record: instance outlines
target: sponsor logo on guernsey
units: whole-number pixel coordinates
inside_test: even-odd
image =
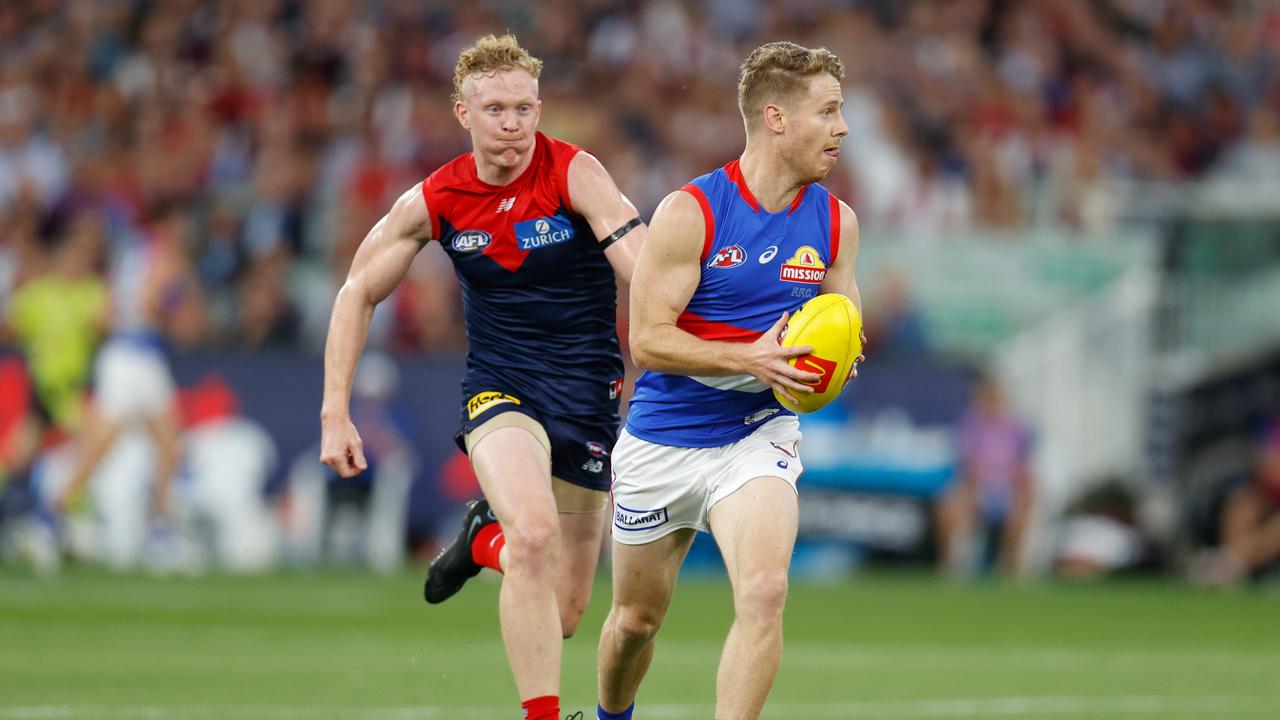
[[[781,266],[780,279],[784,281],[812,284],[819,284],[825,279],[826,267],[817,251],[812,246],[802,246]]]
[[[508,394],[496,391],[485,391],[476,394],[467,401],[468,418],[473,420],[488,409],[496,405],[506,403],[522,404],[519,399]]]
[[[511,196],[513,197],[506,198],[500,201],[496,212],[501,213],[510,211],[514,206],[517,196]]]
[[[758,261],[761,264],[768,264],[777,254],[779,248],[775,245],[771,245],[759,256]]]
[[[574,238],[575,232],[571,222],[567,217],[556,215],[517,223],[513,224],[519,249],[526,252],[570,241]]]
[[[614,524],[618,529],[626,531],[637,531],[657,527],[668,522],[669,518],[667,507],[651,510],[635,510],[615,504],[615,513]]]
[[[779,408],[770,408],[768,409],[762,410],[747,416],[744,419],[744,425],[754,425],[767,419],[780,412]]]
[[[746,254],[742,247],[738,245],[734,245],[719,250],[707,263],[707,268],[717,268],[724,269],[735,268],[743,264],[746,259]]]
[[[490,244],[491,238],[489,233],[481,230],[467,230],[459,233],[455,236],[452,242],[452,246],[456,252],[473,252],[481,250]]]

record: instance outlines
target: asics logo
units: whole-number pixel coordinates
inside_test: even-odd
[[[789,465],[787,460],[780,460],[776,463],[779,468],[783,469],[787,469]]]
[[[770,261],[777,255],[778,249],[776,245],[769,246],[759,257],[757,261],[761,264],[766,264]]]

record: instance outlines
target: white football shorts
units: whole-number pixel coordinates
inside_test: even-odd
[[[107,419],[117,421],[139,421],[162,414],[170,408],[175,398],[174,382],[164,353],[159,349],[125,339],[114,338],[107,341],[100,350],[96,360],[95,395],[101,412]]]
[[[708,514],[714,505],[757,477],[780,477],[794,487],[803,470],[798,450],[802,435],[797,417],[789,415],[770,420],[748,436],[732,444],[708,448],[686,448],[650,443],[623,431],[613,451],[613,478],[612,493],[614,505],[612,536],[618,542],[630,545],[648,544],[682,527],[709,531]]]

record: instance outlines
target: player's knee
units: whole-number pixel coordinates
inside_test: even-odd
[[[504,523],[503,531],[508,551],[508,560],[512,567],[520,566],[529,569],[544,569],[549,571],[554,568],[560,545],[560,531],[556,516],[541,517],[534,514],[516,518],[514,522]]]
[[[661,615],[651,609],[635,606],[614,607],[613,614],[613,619],[616,641],[625,652],[634,651],[649,643],[656,635],[661,624]]]
[[[771,569],[753,573],[739,584],[740,588],[735,591],[735,609],[738,617],[747,621],[768,623],[780,622],[785,605],[788,589],[787,572],[783,569]]]

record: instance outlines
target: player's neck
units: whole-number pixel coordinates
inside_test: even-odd
[[[799,191],[807,182],[795,176],[779,159],[756,147],[748,146],[740,158],[739,167],[750,191],[764,212],[776,213],[790,206]]]
[[[478,179],[487,184],[497,186],[505,186],[517,180],[531,164],[534,153],[532,147],[515,166],[507,167],[501,166],[487,161],[478,152],[473,154]]]

